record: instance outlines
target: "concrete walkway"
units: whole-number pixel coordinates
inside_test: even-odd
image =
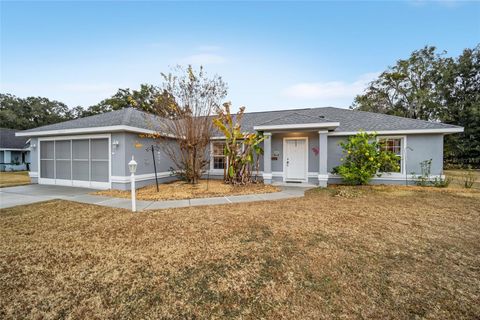
[[[0,189],[0,209],[21,205],[56,199],[60,199],[109,207],[131,209],[131,199],[115,198],[89,194],[97,190],[81,188],[40,185],[28,185],[26,186],[12,187]],[[243,195],[237,195],[221,197],[188,199],[184,200],[148,201],[137,200],[137,211],[160,209],[184,207],[210,205],[225,204],[243,202],[266,201],[302,197],[309,188],[280,186],[281,191],[274,193]]]

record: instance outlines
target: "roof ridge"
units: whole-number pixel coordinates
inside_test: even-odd
[[[428,120],[418,119],[406,117],[404,117],[396,115],[392,115],[383,113],[367,111],[352,109],[345,109],[343,110],[350,111],[351,111],[363,113],[373,114],[381,116],[385,116],[390,117],[397,118],[405,120],[405,119],[410,120],[428,123],[433,124],[446,124],[448,123],[440,122],[442,121],[437,122]],[[454,126],[461,127],[461,126],[456,125],[452,124],[448,124]],[[340,109],[342,108],[338,108],[336,109]]]
[[[261,125],[267,124],[269,123],[285,117],[293,114],[300,114],[296,112],[294,112],[281,116],[271,119],[260,124],[263,124]]]
[[[336,122],[332,120],[327,118],[323,115],[313,114],[306,114],[301,112],[295,111],[284,114],[284,115],[271,119],[260,124],[261,125],[266,125],[270,123],[275,122],[278,120],[295,115],[298,117],[306,118],[323,122]],[[303,109],[303,111],[307,110],[308,109]],[[318,123],[316,122],[310,122],[313,123]]]
[[[245,112],[245,114],[262,113],[282,112],[293,111],[297,111],[308,110],[324,108],[325,107],[319,107],[315,108],[307,108],[293,109],[289,109],[273,110],[255,111],[249,112]]]

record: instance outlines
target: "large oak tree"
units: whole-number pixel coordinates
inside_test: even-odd
[[[440,121],[465,127],[465,133],[447,136],[445,140],[445,160],[465,164],[480,165],[480,46],[470,49],[465,49],[458,58],[446,57],[446,52],[438,54],[435,47],[428,46],[413,52],[409,58],[398,60],[394,66],[390,67],[375,80],[370,83],[363,94],[356,97],[352,107],[354,109],[388,114],[431,121]]]

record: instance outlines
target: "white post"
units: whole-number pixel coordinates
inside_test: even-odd
[[[327,187],[328,179],[327,161],[328,157],[328,144],[327,137],[328,131],[319,131],[319,164],[318,185],[321,187]]]
[[[132,208],[132,212],[136,212],[136,194],[135,181],[135,177],[133,171],[131,174],[131,190]]]
[[[263,158],[264,162],[263,179],[265,184],[271,184],[272,182],[271,158],[271,153],[272,133],[268,132],[264,132],[263,136],[266,136],[266,139],[264,141],[264,153]]]
[[[129,169],[131,173],[131,194],[132,208],[132,212],[136,212],[136,197],[135,192],[136,194],[135,181],[135,174],[137,166],[137,162],[134,160],[134,156],[132,154],[132,160],[128,163]]]

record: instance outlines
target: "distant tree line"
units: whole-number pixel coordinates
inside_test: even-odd
[[[459,57],[446,57],[446,52],[438,53],[435,47],[427,46],[420,50],[414,51],[408,59],[398,60],[395,65],[380,74],[378,78],[370,83],[363,94],[357,96],[351,108],[358,110],[374,112],[430,121],[439,121],[464,127],[464,133],[447,135],[445,139],[445,160],[447,164],[480,166],[480,44],[472,49],[465,49]]]
[[[0,127],[23,130],[74,119],[122,109],[131,106],[149,112],[154,112],[162,116],[171,118],[175,116],[175,109],[170,108],[174,101],[172,97],[167,91],[155,86],[148,84],[142,84],[139,90],[124,89],[120,89],[111,97],[103,100],[97,104],[86,108],[79,106],[71,109],[65,104],[61,102],[42,97],[34,97],[20,98],[10,94],[0,94]]]

